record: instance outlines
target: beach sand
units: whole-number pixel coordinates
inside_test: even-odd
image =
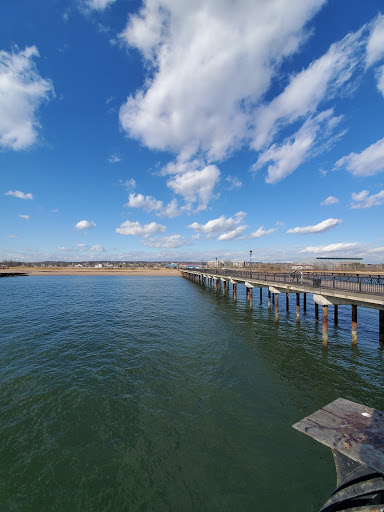
[[[88,268],[60,268],[38,267],[11,267],[13,268],[0,269],[0,273],[24,273],[30,275],[37,275],[41,276],[54,275],[82,275],[80,276],[89,275],[114,275],[137,276],[173,276],[177,277],[181,276],[181,272],[176,269],[152,268],[148,268],[114,269],[100,268],[102,269]]]

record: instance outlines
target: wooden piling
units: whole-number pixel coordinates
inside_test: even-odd
[[[384,345],[384,310],[379,310],[379,341],[380,345]]]
[[[315,322],[318,323],[319,319],[319,308],[317,303],[315,303]]]
[[[335,305],[334,308],[334,324],[337,325],[338,325],[338,305]]]
[[[253,289],[251,288],[249,288],[249,300],[252,305],[253,297]]]
[[[260,305],[262,302],[262,287],[260,287]]]
[[[271,293],[269,289],[268,290],[268,308],[270,311],[271,307]]]
[[[352,345],[356,345],[357,343],[357,305],[352,305],[352,335],[351,339]]]
[[[235,301],[237,297],[237,284],[235,283],[233,283],[233,297]]]
[[[322,322],[322,342],[323,346],[327,346],[328,344],[328,306],[324,305],[326,306],[322,306],[323,311]]]
[[[289,293],[286,293],[286,310],[289,311]]]
[[[307,308],[306,305],[306,293],[303,293],[303,310],[305,314]]]

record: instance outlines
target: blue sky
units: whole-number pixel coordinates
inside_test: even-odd
[[[384,9],[381,1],[269,0],[210,1],[154,0],[139,2],[128,0],[5,0],[0,7],[0,259],[41,260],[203,260],[220,259],[247,260],[252,249],[254,261],[311,261],[317,256],[362,256],[365,262],[384,262]]]

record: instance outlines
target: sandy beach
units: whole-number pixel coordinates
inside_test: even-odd
[[[38,267],[13,267],[6,269],[0,269],[0,273],[21,273],[23,274],[44,276],[51,275],[78,275],[82,276],[86,275],[90,276],[99,275],[114,275],[137,276],[171,276],[178,277],[182,275],[178,269],[150,268],[113,269],[101,268],[102,269],[88,268],[60,268]]]

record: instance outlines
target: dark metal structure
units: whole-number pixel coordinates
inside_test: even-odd
[[[270,273],[246,270],[226,269],[201,269],[195,268],[195,272],[208,273],[223,276],[228,276],[265,281],[288,284],[290,283],[301,284],[315,288],[343,290],[360,293],[376,295],[384,295],[384,275],[373,274],[369,275],[329,273],[309,273],[295,272],[294,275],[286,273]]]
[[[337,479],[337,488],[319,512],[338,512],[342,511],[357,512],[384,512],[384,412],[340,398],[297,423],[293,427],[332,449],[335,462]]]

